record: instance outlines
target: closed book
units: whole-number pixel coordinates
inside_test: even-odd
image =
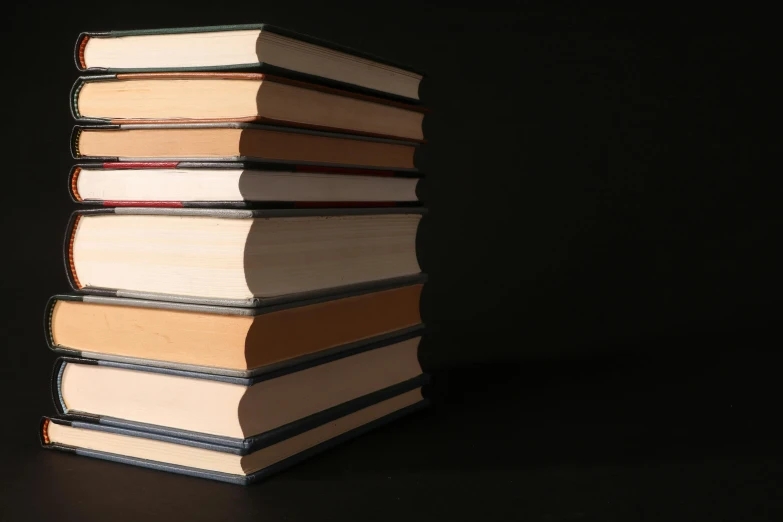
[[[177,369],[173,367],[155,367],[115,361],[62,357],[56,361],[52,375],[52,388],[55,407],[60,414],[82,415],[122,423],[126,426],[155,426],[161,429],[205,434],[215,437],[246,439],[259,436],[352,402],[395,387],[413,385],[424,377],[417,357],[421,331],[409,332],[378,341],[369,341],[348,351],[334,352],[294,365],[250,377],[239,377]]]
[[[71,113],[77,121],[88,123],[210,123],[230,121],[263,123],[418,141],[423,141],[422,121],[426,111],[423,107],[265,74],[246,73],[126,73],[122,74],[80,77],[74,85],[71,94]]]
[[[130,31],[86,32],[79,35],[75,47],[75,60],[78,70],[93,72],[209,71],[260,71],[378,95],[417,101],[422,74],[409,67],[344,46],[267,24],[134,30]]]
[[[418,280],[422,277],[416,254],[416,240],[419,222],[425,210],[420,208],[367,208],[264,210],[173,208],[138,208],[118,207],[79,211],[73,214],[67,228],[64,250],[66,271],[71,285],[76,291],[100,295],[226,306],[263,306],[348,292],[394,282]]]
[[[314,208],[404,206],[419,206],[420,202],[416,194],[420,175],[414,172],[287,164],[235,162],[105,162],[101,163],[81,163],[74,166],[68,176],[68,191],[73,201],[79,204],[109,206],[146,206],[170,208],[190,207],[199,208]]]
[[[74,127],[71,139],[71,151],[74,158],[107,161],[253,161],[393,170],[415,171],[414,156],[418,143],[410,141],[344,134],[287,127],[233,122],[215,123],[170,123],[83,125]]]
[[[346,293],[256,308],[217,306],[75,294],[53,296],[46,305],[44,325],[47,345],[55,352],[63,355],[241,377],[250,377],[299,366],[328,356],[362,350],[369,343],[377,342],[423,329],[419,307],[422,283],[405,282]]]

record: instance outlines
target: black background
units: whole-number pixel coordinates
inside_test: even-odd
[[[101,520],[169,517],[197,520],[506,519],[545,520],[780,520],[783,476],[780,442],[780,334],[781,292],[780,131],[772,110],[779,97],[771,82],[780,62],[769,57],[777,33],[766,12],[608,9],[585,3],[525,2],[508,11],[481,4],[466,8],[394,3],[345,6],[288,2],[220,2],[213,5],[123,2],[94,7],[75,3],[55,8],[19,4],[6,22],[4,105],[6,109],[3,234],[4,348],[2,369],[3,425],[3,508],[16,520],[41,520],[61,509],[66,517]],[[70,164],[68,92],[77,75],[72,59],[73,42],[80,31],[261,22],[274,24],[377,54],[426,71],[421,98],[434,112],[425,119],[426,146],[418,160],[428,176],[420,190],[430,210],[420,232],[421,263],[430,276],[422,312],[432,331],[421,346],[421,361],[433,374],[433,407],[249,489],[39,451],[35,434],[39,415],[53,413],[47,386],[52,357],[45,348],[41,329],[43,305],[50,294],[67,291],[60,246],[71,205],[64,186]]]

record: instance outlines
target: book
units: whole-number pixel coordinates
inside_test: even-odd
[[[231,306],[260,306],[356,290],[379,282],[419,277],[421,272],[416,255],[416,240],[418,225],[424,210],[419,208],[359,208],[274,210],[129,208],[118,207],[78,211],[73,214],[67,228],[64,255],[69,281],[74,290],[101,295]]]
[[[272,72],[410,99],[418,100],[418,91],[423,75],[407,67],[343,46],[266,24],[241,25],[81,33],[75,45],[75,62],[79,70],[92,72],[105,71],[152,71],[257,70]]]
[[[410,141],[395,140],[247,123],[226,122],[222,123],[160,124],[131,124],[88,126],[76,126],[72,134],[71,151],[74,158],[99,159],[106,161],[130,160],[205,161],[211,160],[236,161],[258,161],[400,170],[415,170],[414,155],[418,144]]]
[[[336,417],[308,422],[284,438],[255,439],[258,443],[229,445],[220,440],[177,436],[166,432],[155,432],[126,428],[98,422],[94,419],[63,417],[44,417],[39,430],[42,447],[50,449],[158,470],[244,485],[254,483],[331,447],[427,406],[428,400],[422,398],[421,388],[417,387]]]
[[[46,342],[51,350],[64,355],[245,377],[266,373],[306,363],[314,358],[361,349],[365,341],[371,342],[422,329],[419,307],[422,283],[379,286],[358,292],[258,308],[245,308],[199,305],[87,295],[56,295],[48,301],[45,313]]]
[[[419,141],[423,141],[422,122],[426,108],[270,75],[249,73],[126,73],[111,75],[80,77],[73,86],[71,98],[71,112],[77,120],[104,123],[164,123],[241,121],[293,126]]]
[[[97,418],[120,419],[126,423],[240,439],[256,436],[393,386],[421,378],[422,373],[417,354],[420,332],[410,332],[384,341],[367,343],[349,353],[343,352],[312,360],[306,364],[248,378],[235,377],[109,361],[61,357],[55,362],[52,387],[57,413],[86,415]]]
[[[204,207],[283,207],[396,206],[415,206],[420,204],[416,192],[420,176],[416,173],[316,166],[223,162],[107,162],[89,164],[83,163],[75,165],[69,173],[68,188],[73,202],[109,206]]]

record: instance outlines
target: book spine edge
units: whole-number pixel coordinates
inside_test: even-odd
[[[78,126],[75,126],[72,131],[70,141],[70,150],[71,154],[74,159],[80,159],[81,157],[79,146],[79,142],[82,132],[82,128]]]
[[[77,357],[81,357],[81,351],[60,346],[55,343],[53,325],[53,317],[56,304],[60,301],[83,301],[83,296],[71,295],[56,295],[48,298],[44,312],[44,333],[47,346],[52,352],[64,355]]]
[[[74,60],[77,70],[82,72],[87,70],[86,66],[85,57],[85,51],[87,43],[90,38],[91,34],[83,32],[78,35],[75,45],[74,52]]]
[[[75,267],[73,255],[73,251],[76,231],[82,216],[79,212],[72,213],[67,226],[63,247],[63,255],[65,266],[66,276],[71,287],[76,291],[81,291],[83,287],[78,278]]]
[[[82,166],[76,165],[71,168],[68,179],[68,192],[70,197],[73,202],[78,203],[82,203],[83,199],[79,193],[78,188],[78,179],[80,174],[82,170]]]
[[[66,359],[62,357],[58,357],[54,364],[50,381],[50,388],[52,400],[56,411],[59,415],[65,415],[67,412],[61,393],[61,386],[62,374],[66,365]]]

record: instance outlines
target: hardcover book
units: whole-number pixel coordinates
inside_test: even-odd
[[[355,292],[259,308],[246,308],[199,305],[87,295],[60,295],[52,297],[47,304],[44,327],[49,348],[63,355],[242,377],[248,377],[303,365],[314,359],[361,349],[369,342],[375,342],[422,329],[419,307],[422,283],[388,284]]]
[[[419,332],[412,331],[381,341],[367,342],[349,351],[333,353],[293,366],[247,378],[147,366],[111,361],[61,357],[55,362],[52,385],[55,406],[59,414],[86,415],[93,418],[107,419],[145,429],[151,426],[181,432],[192,432],[234,439],[245,439],[258,436],[377,392],[406,383],[420,383],[422,372],[418,360]]]
[[[420,205],[416,192],[420,176],[416,173],[317,166],[224,162],[109,162],[75,165],[68,176],[68,190],[73,202],[106,206],[203,207],[274,208],[412,206]]]
[[[416,240],[418,225],[424,210],[419,208],[368,208],[269,210],[133,208],[119,207],[74,212],[68,225],[64,247],[65,265],[70,284],[75,290],[99,295],[229,306],[263,306],[353,291],[379,284],[419,278],[421,273],[416,254]]]
[[[264,74],[244,73],[127,73],[123,74],[80,77],[71,92],[71,112],[77,120],[89,123],[207,123],[231,121],[253,122],[328,130],[382,137],[423,141],[422,122],[426,110],[422,107]]]
[[[75,45],[75,62],[79,70],[92,72],[207,71],[251,70],[277,74],[388,96],[418,100],[418,91],[423,75],[408,67],[343,46],[266,24],[220,26],[81,33]]]
[[[393,170],[415,171],[414,154],[418,144],[414,142],[317,131],[287,127],[230,122],[220,123],[156,124],[130,124],[87,126],[75,126],[71,141],[72,154],[75,159],[87,159],[107,161],[255,161]]]

